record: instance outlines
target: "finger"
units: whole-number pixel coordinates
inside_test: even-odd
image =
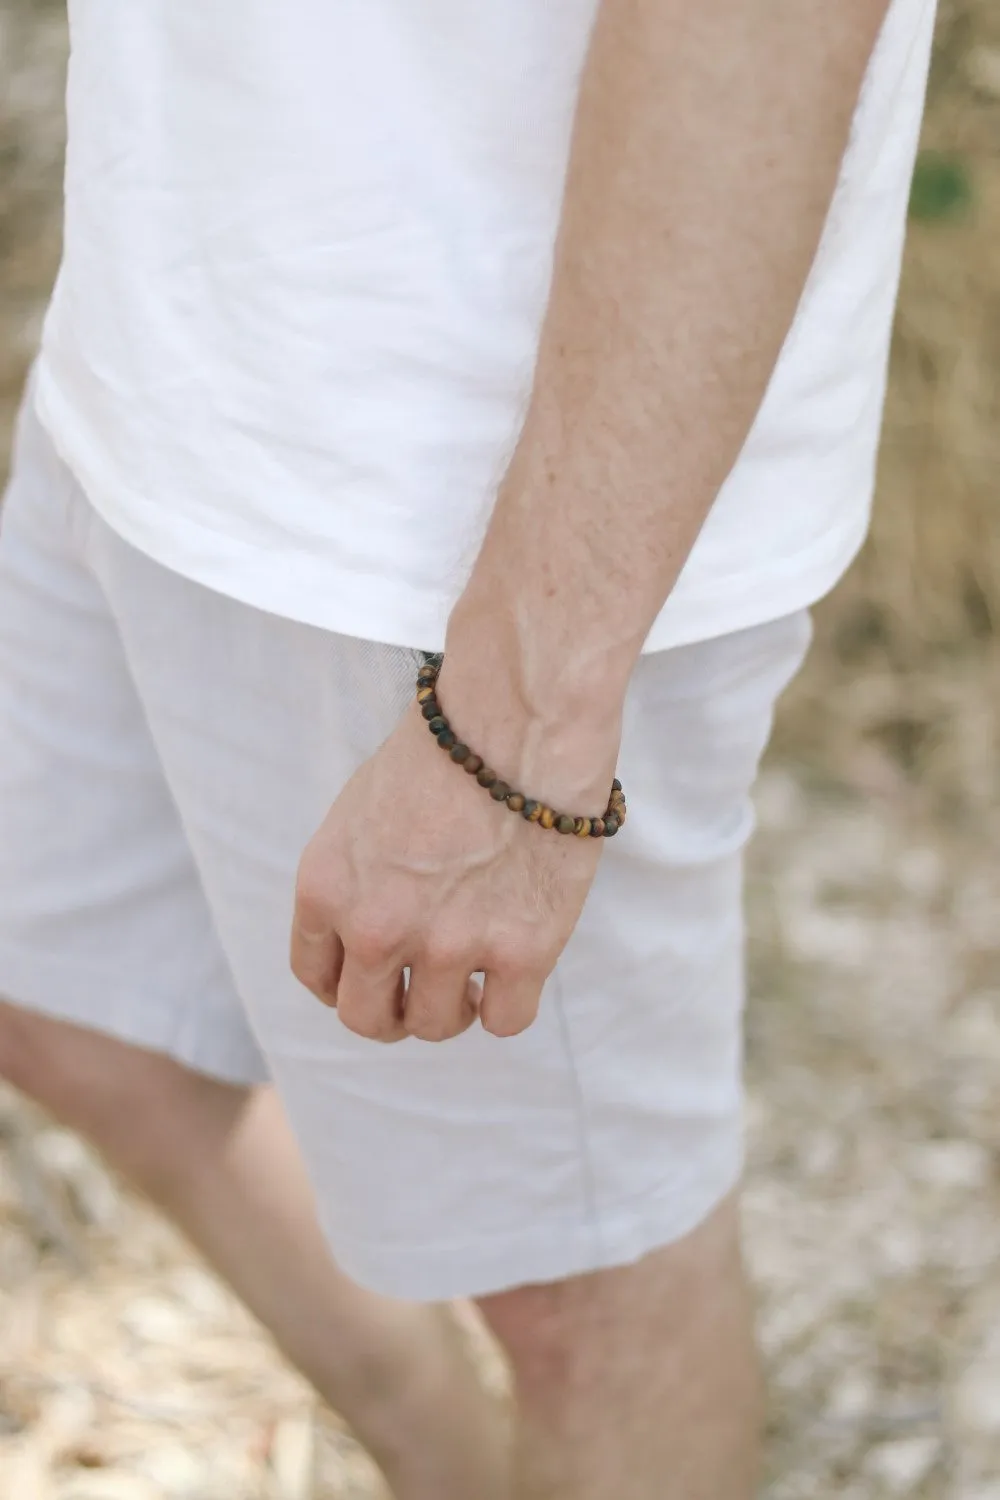
[[[326,933],[304,929],[297,920],[292,930],[290,959],[292,971],[302,984],[326,1005],[337,1006],[337,990],[343,959],[343,947],[336,933],[331,930]]]
[[[469,1028],[478,1016],[481,986],[468,976],[468,965],[448,970],[436,968],[426,963],[413,966],[404,1006],[404,1023],[407,1034],[428,1042],[439,1042],[456,1037]]]
[[[513,976],[495,971],[487,971],[480,1010],[480,1016],[484,1029],[498,1037],[510,1037],[525,1031],[536,1019],[540,1002],[543,981],[537,976]]]
[[[402,971],[395,967],[376,970],[364,964],[347,949],[345,953],[337,991],[337,1010],[342,1023],[350,1030],[367,1039],[388,1043],[402,1040],[407,1034],[403,1019],[403,1004],[405,992],[405,979]]]

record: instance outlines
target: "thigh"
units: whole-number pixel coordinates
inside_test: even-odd
[[[124,656],[114,615],[84,556],[89,507],[27,404],[22,417],[0,534],[0,940],[0,992],[23,1007],[111,1033],[221,1076],[248,1082],[265,1075],[264,1065],[246,1023],[202,893],[198,876]]]
[[[546,991],[538,1020],[523,1036],[497,1040],[477,1028],[440,1047],[410,1040],[388,1048],[355,1037],[292,979],[287,958],[295,873],[300,851],[348,777],[391,731],[411,693],[417,653],[340,637],[265,614],[167,573],[97,529],[95,563],[113,600],[133,671],[227,957],[299,1139],[336,1258],[357,1280],[395,1295],[434,1300],[567,1276],[626,1262],[688,1233],[731,1188],[740,1171],[741,851],[751,825],[749,792],[776,696],[801,659],[808,631],[804,616],[642,661],[630,692],[621,764],[631,797],[629,827],[609,846],[580,924]]]

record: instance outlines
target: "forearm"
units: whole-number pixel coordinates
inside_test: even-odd
[[[821,233],[865,69],[889,0],[602,0],[582,84],[551,294],[527,420],[470,582],[452,617],[448,643],[458,681],[466,661],[489,659],[490,673],[536,722],[587,718],[595,702],[620,700],[644,641],[750,428],[790,325]]]

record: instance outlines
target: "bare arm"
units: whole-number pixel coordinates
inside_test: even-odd
[[[552,289],[529,414],[471,580],[452,616],[439,693],[462,735],[529,793],[583,814],[601,811],[615,761],[625,689],[646,635],[675,580],[755,416],[795,310],[822,230],[862,79],[889,0],[602,0],[582,84]],[[412,714],[339,800],[302,862],[295,972],[363,1034],[446,1036],[475,1016],[469,973],[488,971],[483,1024],[505,1033],[531,1023],[542,984],[574,926],[598,859],[589,843],[546,835],[497,808],[435,749],[421,722]],[[413,976],[403,1018],[399,974],[406,964]]]
[[[554,716],[585,714],[595,692],[621,694],[643,643],[750,428],[795,311],[830,202],[864,71],[888,3],[878,0],[603,0],[583,82],[552,292],[527,424],[469,587],[454,616],[448,648],[475,658],[503,621],[502,654],[533,710]]]

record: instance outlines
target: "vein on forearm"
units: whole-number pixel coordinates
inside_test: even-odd
[[[867,62],[886,12],[887,0],[602,0],[582,81],[551,292],[527,420],[468,589],[455,614],[458,623],[487,608],[504,612],[528,675],[601,671],[626,677],[753,422],[795,311],[822,230]]]

